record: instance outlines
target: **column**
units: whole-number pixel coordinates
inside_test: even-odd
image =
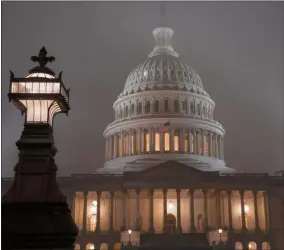
[[[254,206],[255,222],[255,230],[258,231],[260,230],[259,225],[258,211],[257,196],[257,190],[253,190]]]
[[[119,144],[120,150],[119,149],[120,153],[119,157],[122,157],[124,154],[123,144],[124,134],[122,131],[120,134],[120,146]]]
[[[105,141],[105,160],[107,163],[108,159],[108,152],[109,154],[108,149],[108,138],[106,138]]]
[[[136,226],[135,224],[137,230],[138,229],[140,232],[141,228],[141,222],[140,207],[140,194],[141,190],[140,189],[136,189]]]
[[[114,210],[114,198],[115,196],[113,191],[110,191],[110,214],[109,231],[112,232],[114,231],[114,227],[113,223],[114,224],[113,220]]]
[[[180,131],[180,150],[178,150],[182,153],[186,152],[185,151],[185,132],[183,128],[181,128]]]
[[[218,141],[219,141],[218,136],[219,135],[215,134],[215,156],[218,160],[220,157],[219,156]]]
[[[152,128],[147,129],[149,130],[150,142],[150,147],[148,148],[150,148],[149,152],[152,153],[154,152],[154,129]]]
[[[193,233],[196,231],[195,225],[194,212],[194,191],[195,191],[194,189],[190,189],[190,222],[191,220],[190,232]]]
[[[233,230],[232,215],[232,192],[231,190],[227,190],[228,200],[228,209],[229,225],[229,231]]]
[[[202,137],[202,155],[205,156],[206,156],[206,136],[205,138],[206,134],[206,131],[202,131],[202,135],[201,133]]]
[[[124,154],[124,156],[128,156],[129,154],[129,147],[130,149],[129,144],[129,132],[126,132],[125,134],[126,142],[126,146]]]
[[[109,160],[112,160],[113,158],[113,135],[110,136],[109,152],[108,154]]]
[[[163,153],[164,153],[164,133],[160,132],[160,152]]]
[[[122,215],[123,220],[122,223],[122,229],[121,229],[122,231],[126,230],[126,202],[127,194],[127,190],[124,190],[122,191],[123,195]]]
[[[133,154],[136,155],[137,153],[137,146],[135,145],[137,145],[136,130],[134,130],[132,131],[133,141]]]
[[[209,137],[209,156],[212,157],[213,157],[213,151],[212,148],[213,150],[212,145],[212,133],[210,130]]]
[[[113,155],[113,159],[117,158],[117,136],[118,135],[114,134],[114,145],[113,146],[114,150]]]
[[[199,139],[200,131],[195,130],[196,134],[195,138],[196,140],[195,147],[196,145],[195,151],[196,149],[196,154],[199,155],[200,154],[199,151],[200,146],[199,143]]]
[[[131,130],[127,133],[129,133],[128,142],[128,155],[131,156],[132,154],[132,147],[133,147],[132,143],[132,139],[133,131]]]
[[[175,131],[174,128],[170,128],[169,130],[170,140],[170,152],[174,152],[174,135]]]
[[[154,231],[154,190],[150,189],[149,191],[150,205],[150,220],[148,232],[150,233],[154,233],[155,229]]]
[[[143,153],[145,152],[145,132],[143,127],[140,131],[141,131],[140,142],[140,152]]]
[[[167,210],[167,189],[163,189],[163,232],[166,233],[166,226]]]
[[[139,127],[136,131],[137,135],[139,139],[138,140],[139,144],[135,144],[137,145],[136,151],[136,154],[140,154],[141,152],[141,130]]]
[[[204,231],[207,231],[208,227],[208,213],[207,198],[207,194],[208,190],[204,189],[203,188],[204,202]]]
[[[189,150],[190,154],[192,152],[194,152],[194,144],[193,144],[194,142],[193,138],[194,136],[194,132],[191,128],[191,130],[189,130]],[[193,149],[192,146],[192,144],[193,145]]]
[[[181,220],[181,213],[180,198],[181,190],[179,189],[176,190],[177,198],[177,231],[178,233],[182,233]]]
[[[86,233],[87,233],[87,225],[86,227],[87,223],[87,206],[88,192],[84,192],[83,194],[84,196],[84,200],[83,215],[83,232]]]
[[[100,233],[100,206],[101,196],[101,192],[99,191],[97,191],[97,211],[96,226],[95,233]]]
[[[219,150],[220,158],[222,161],[223,157],[222,144],[222,138],[220,135],[219,140]]]
[[[245,216],[244,205],[244,190],[240,190],[239,193],[240,193],[241,203],[241,214],[242,226],[242,230],[246,230]]]

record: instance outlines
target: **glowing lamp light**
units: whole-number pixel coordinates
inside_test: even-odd
[[[37,62],[40,64],[29,71],[30,74],[25,78],[15,78],[13,73],[10,71],[10,88],[8,96],[10,101],[12,101],[15,105],[26,117],[26,124],[48,124],[52,126],[54,116],[58,113],[68,113],[69,109],[69,90],[66,90],[61,78],[62,71],[56,79],[54,72],[46,66],[47,63],[55,61],[55,57],[47,57],[47,50],[43,47],[37,56],[32,56],[31,59],[33,62]]]
[[[95,249],[93,244],[92,246],[91,244],[90,249],[90,250],[94,250]]]
[[[168,205],[169,212],[170,211],[174,210],[173,209],[173,205],[171,201],[170,201]]]
[[[131,233],[132,235],[132,230],[130,228],[128,231],[129,236]]]
[[[252,247],[251,243],[248,244],[249,249],[253,248]]]
[[[249,209],[249,207],[246,203],[244,206],[244,209],[245,213],[248,213]]]
[[[218,230],[219,234],[222,234],[223,230],[221,229]]]

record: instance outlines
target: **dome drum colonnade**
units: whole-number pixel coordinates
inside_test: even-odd
[[[173,49],[170,42],[174,31],[169,28],[164,27],[153,30],[156,45],[147,59],[131,72],[127,79],[124,89],[113,106],[115,113],[115,121],[106,128],[104,135],[106,139],[105,152],[105,167],[102,172],[112,169],[122,167],[126,163],[145,158],[145,154],[149,154],[148,159],[157,156],[165,159],[170,156],[164,153],[175,153],[175,158],[190,159],[216,166],[220,168],[225,167],[223,139],[225,132],[221,124],[213,119],[214,103],[204,89],[201,79],[195,70],[184,63]],[[170,122],[170,129],[161,132],[161,127],[165,122]]]

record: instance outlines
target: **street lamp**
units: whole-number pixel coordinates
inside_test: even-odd
[[[129,246],[132,245],[131,242],[131,238],[132,230],[130,228],[128,231],[129,239],[128,244]]]
[[[221,229],[222,228],[218,229],[218,234],[219,232],[220,240],[219,242],[221,245],[222,241],[222,234],[223,230]]]
[[[78,230],[73,220],[64,195],[59,188],[56,179],[56,175],[57,167],[54,158],[57,150],[54,144],[53,131],[52,125],[54,116],[59,113],[68,113],[69,109],[69,92],[65,87],[62,80],[62,72],[55,78],[55,73],[46,66],[48,62],[52,62],[56,59],[53,57],[47,57],[47,50],[43,47],[37,56],[32,56],[31,60],[40,64],[29,71],[29,75],[25,78],[15,78],[13,73],[10,74],[10,87],[8,96],[10,101],[25,115],[25,120],[24,129],[20,138],[16,144],[19,150],[19,160],[15,167],[15,176],[13,185],[9,190],[2,198],[2,239],[3,249],[27,249],[32,248],[39,249],[56,248],[67,249],[72,249],[75,241]]]

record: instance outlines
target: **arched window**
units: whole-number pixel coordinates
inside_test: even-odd
[[[241,242],[236,242],[235,245],[235,250],[243,250],[243,246]]]
[[[164,108],[165,112],[169,112],[169,101],[168,100],[164,100]]]
[[[135,107],[133,102],[131,105],[131,115],[134,115]]]
[[[102,243],[100,246],[100,250],[108,250],[108,245],[106,243]]]
[[[174,112],[177,113],[179,112],[179,105],[178,100],[174,100]]]
[[[209,156],[209,137],[207,134],[205,137],[205,144],[206,156]]]
[[[185,133],[184,137],[185,141],[184,142],[184,146],[185,152],[189,152],[189,133]]]
[[[199,147],[198,151],[199,155],[202,155],[202,136],[199,132],[197,136],[198,140]]]
[[[271,247],[269,243],[268,242],[264,242],[263,241],[261,250],[271,250]]]
[[[248,247],[249,250],[257,250],[257,244],[254,242],[249,242]]]
[[[168,152],[169,150],[170,152],[170,137],[168,132],[164,133],[164,150]]]
[[[136,153],[139,154],[141,152],[140,147],[141,147],[140,140],[140,133],[136,133]]]
[[[115,243],[113,249],[116,250],[120,250],[121,248],[121,244],[119,243]]]
[[[74,246],[74,249],[76,250],[80,250],[80,245],[76,243]]]
[[[160,152],[160,134],[159,133],[155,133],[155,150],[156,152]]]
[[[156,100],[155,103],[155,107],[154,111],[157,112],[159,112],[159,100]]]
[[[95,248],[94,244],[90,243],[89,242],[86,246],[86,250],[94,250]]]
[[[128,106],[126,106],[125,109],[125,117],[128,117],[129,113],[128,110]]]
[[[194,106],[193,102],[190,102],[190,110],[191,114],[192,114],[196,113],[194,111]]]
[[[147,101],[146,104],[145,113],[150,113],[150,101]]]
[[[141,114],[142,112],[142,102],[139,102],[138,105],[138,114]]]
[[[149,152],[150,150],[150,134],[147,130],[147,132],[145,132],[145,152]]]
[[[174,138],[174,151],[177,152],[179,151],[179,147],[180,139],[179,131],[175,131]]]

